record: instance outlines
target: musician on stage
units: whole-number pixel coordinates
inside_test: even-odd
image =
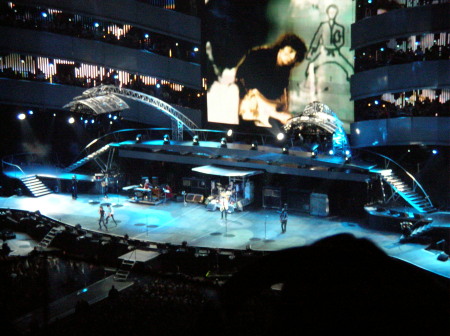
[[[106,174],[102,182],[101,183],[101,184],[103,191],[104,198],[108,198],[108,177]]]
[[[151,187],[149,180],[150,179],[146,179],[143,187],[145,189],[150,189]]]
[[[227,216],[229,205],[229,201],[226,192],[222,192],[220,196],[220,201],[219,199],[220,205],[221,219],[223,219],[227,220]]]
[[[285,233],[286,231],[288,216],[287,208],[287,204],[284,204],[284,205],[280,212],[280,221],[282,233]]]
[[[76,175],[73,175],[72,180],[71,191],[72,193],[72,197],[75,201],[77,199],[78,189],[78,184]]]
[[[165,197],[166,199],[170,199],[173,198],[172,188],[167,184],[163,187],[164,194],[165,192]]]

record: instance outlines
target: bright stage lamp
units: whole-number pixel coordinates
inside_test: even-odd
[[[279,140],[279,141],[283,140],[285,136],[284,133],[278,133],[277,136],[277,140]]]
[[[166,134],[165,136],[164,134],[163,143],[164,144],[170,144],[170,139],[168,134]]]
[[[195,146],[198,146],[199,144],[199,140],[197,135],[196,134],[193,138],[193,143],[191,143]]]

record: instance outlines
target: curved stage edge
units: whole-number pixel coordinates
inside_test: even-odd
[[[108,199],[95,195],[80,195],[76,201],[68,194],[50,194],[39,198],[22,196],[0,197],[0,209],[2,216],[7,217],[14,212],[20,211],[32,216],[40,216],[52,226],[63,225],[66,229],[82,231],[86,236],[107,237],[123,240],[126,234],[136,248],[157,249],[165,245],[180,246],[185,245],[200,250],[209,249],[228,251],[264,253],[294,247],[308,245],[320,239],[342,233],[350,233],[356,237],[369,239],[389,255],[446,278],[450,278],[449,261],[438,261],[439,251],[428,249],[426,245],[411,243],[400,243],[401,233],[384,230],[372,227],[367,219],[357,220],[333,216],[319,217],[297,212],[290,212],[286,233],[282,234],[277,209],[251,208],[229,214],[227,221],[220,219],[220,211],[208,211],[206,204],[177,202],[170,200],[157,205],[148,205],[130,202],[131,199],[122,195],[112,194]],[[117,226],[109,224],[108,231],[98,229],[98,205],[111,203],[114,209]],[[436,222],[449,223],[450,213],[438,212],[430,215]]]

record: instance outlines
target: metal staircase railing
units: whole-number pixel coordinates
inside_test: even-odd
[[[436,209],[433,205],[429,196],[424,189],[412,174],[411,174],[399,164],[387,156],[365,149],[360,149],[360,150],[382,158],[384,161],[384,166],[382,169],[376,168],[371,169],[371,171],[380,174],[382,181],[382,187],[384,191],[383,181],[393,190],[391,196],[384,202],[388,203],[393,200],[396,200],[400,197],[419,212],[426,213],[430,213],[436,211]],[[410,180],[408,184],[391,169],[389,167],[393,164],[399,171],[403,173],[406,178]]]
[[[110,148],[111,144],[107,144],[94,152],[75,162],[69,166],[65,168],[64,169],[65,172],[70,172],[83,165],[90,161],[95,160],[106,151]]]

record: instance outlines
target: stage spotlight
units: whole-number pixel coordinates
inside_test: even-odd
[[[349,156],[346,156],[345,159],[345,163],[350,163],[351,159]]]
[[[433,156],[434,155],[438,154],[438,150],[437,149],[433,149],[432,152]]]
[[[27,116],[23,113],[21,113],[17,115],[17,118],[20,120],[24,120],[26,117]]]
[[[165,134],[163,140],[163,144],[165,145],[170,144],[170,139],[168,134]]]
[[[76,120],[72,117],[71,116],[68,120],[69,125],[70,124],[73,124],[75,121]]]
[[[29,110],[28,113],[29,115],[33,115],[35,113],[31,110]]]
[[[138,134],[136,137],[136,143],[141,143],[142,139],[142,134]]]
[[[253,141],[251,145],[251,150],[258,150],[258,145],[257,141]]]
[[[311,158],[316,158],[317,154],[315,151],[312,151],[311,154]]]
[[[193,138],[193,143],[191,143],[195,146],[198,146],[199,144],[199,140],[197,135],[196,134]]]
[[[334,155],[334,151],[333,150],[329,150],[328,154],[329,152],[329,155]]]
[[[221,148],[227,148],[227,141],[225,137],[224,136],[221,140],[220,145]]]
[[[227,136],[230,137],[232,136],[233,132],[232,128],[231,130],[230,128],[227,132]]]
[[[283,132],[282,134],[281,132],[277,134],[277,140],[281,141],[282,140],[283,140],[285,136]]]
[[[345,153],[346,156],[350,157],[350,150],[346,150]]]
[[[283,146],[282,150],[282,154],[289,154],[289,150],[287,146]]]

